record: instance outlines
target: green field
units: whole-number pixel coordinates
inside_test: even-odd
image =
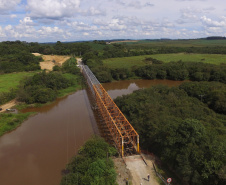
[[[147,64],[143,61],[143,60],[148,57],[151,57],[160,60],[164,62],[178,61],[182,60],[184,62],[198,62],[209,63],[218,65],[222,63],[226,64],[226,55],[216,54],[190,54],[182,53],[179,53],[175,54],[159,54],[151,55],[135,56],[131,57],[115,58],[106,59],[103,61],[105,66],[112,68],[129,68],[133,66],[143,66]]]
[[[190,54],[182,53],[179,53],[175,54],[159,54],[153,55],[152,54],[153,58],[166,62],[177,61],[182,60],[184,62],[200,62],[214,64],[218,65],[222,63],[226,63],[226,55],[218,54]]]
[[[144,55],[142,56],[125,57],[119,58],[113,58],[105,59],[103,62],[105,66],[112,68],[129,68],[133,66],[143,66],[147,64],[143,61],[146,57],[149,57],[149,55]]]
[[[25,77],[29,76],[33,76],[36,72],[22,72],[18,73],[13,73],[0,75],[0,92],[7,92],[12,88],[16,88],[19,84],[20,80],[21,80]]]
[[[143,47],[155,47],[159,46],[175,47],[208,47],[221,46],[225,46],[226,44],[226,40],[215,40],[197,39],[190,39],[188,40],[139,40],[136,42],[125,42],[127,44],[132,46]],[[124,43],[124,42],[121,42],[121,44]],[[120,44],[120,42],[117,43]]]

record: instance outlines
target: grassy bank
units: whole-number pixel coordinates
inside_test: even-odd
[[[181,53],[178,53],[174,54],[162,54],[148,55],[136,56],[130,57],[116,58],[112,58],[106,59],[103,61],[105,66],[112,68],[130,68],[133,66],[143,66],[147,64],[143,61],[146,58],[151,57],[155,59],[157,59],[167,63],[168,62],[175,61],[192,62],[200,62],[214,64],[218,65],[222,63],[226,64],[226,55],[216,54],[191,54]]]
[[[20,113],[16,114],[0,113],[0,136],[1,136],[5,133],[15,129],[17,127],[25,120],[30,116],[35,114],[35,112],[30,112],[32,113]],[[62,97],[72,93],[80,89],[82,89],[83,84],[82,77],[79,75],[75,75],[67,73],[63,74],[64,77],[75,82],[73,85],[65,89],[62,89],[58,91],[57,97]],[[23,103],[16,105],[15,109],[20,110],[30,107],[39,107],[44,106],[53,102],[49,102],[45,104],[35,103],[37,104],[29,104]],[[19,86],[19,80],[17,84],[16,82],[11,84],[11,88],[15,88],[18,84]],[[22,80],[23,77],[21,76],[25,75],[25,77],[27,73],[23,73],[25,74],[20,74],[18,77],[18,79],[20,75]],[[12,76],[14,77],[10,79],[16,78],[17,75],[11,74]],[[10,75],[9,73],[9,75],[6,76],[10,76]]]
[[[18,73],[12,73],[0,75],[0,93],[3,92],[8,92],[10,89],[14,88],[14,90],[18,86],[20,81],[24,78],[29,76],[33,76],[36,72],[20,72]]]
[[[25,120],[30,116],[36,114],[32,112],[29,113],[25,113],[13,114],[3,113],[5,114],[0,114],[0,136],[1,136],[7,132],[8,132],[15,129],[16,128]]]

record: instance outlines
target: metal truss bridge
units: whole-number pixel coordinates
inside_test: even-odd
[[[88,66],[84,65],[81,65],[83,75],[84,75],[87,81],[87,83],[91,91],[93,97],[97,106],[99,113],[110,135],[122,157],[126,155],[129,155],[139,153],[139,136],[135,130],[120,110],[97,79]]]

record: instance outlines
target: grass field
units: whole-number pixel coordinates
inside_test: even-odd
[[[127,42],[125,43],[132,46],[149,47],[163,46],[172,47],[170,46],[175,47],[208,47],[221,46],[225,46],[226,44],[226,40],[213,40],[197,39],[193,39],[195,40],[189,39],[191,40],[140,40],[137,42]]]
[[[107,66],[111,68],[129,68],[133,66],[143,66],[147,64],[143,61],[143,60],[148,57],[151,57],[160,60],[164,62],[177,61],[181,60],[184,62],[198,62],[209,63],[218,65],[222,63],[225,63],[226,65],[226,55],[216,54],[190,54],[182,53],[178,53],[176,54],[163,54],[149,55],[137,56],[129,57],[117,58],[113,58],[107,59],[103,61],[105,66]]]
[[[29,76],[33,76],[36,72],[22,72],[18,73],[13,73],[0,75],[0,92],[7,92],[12,88],[16,88],[19,84],[20,80],[21,80],[25,77]]]
[[[218,65],[222,63],[225,63],[226,65],[226,55],[218,54],[190,54],[182,53],[178,53],[176,54],[159,54],[153,55],[153,58],[166,62],[175,61],[183,60],[181,61],[186,62],[200,62],[214,64]]]
[[[143,66],[147,64],[143,61],[146,57],[149,57],[149,55],[144,55],[142,56],[125,57],[119,58],[113,58],[105,59],[103,62],[105,66],[112,68],[129,68],[133,66]]]

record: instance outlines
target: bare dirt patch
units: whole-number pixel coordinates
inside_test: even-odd
[[[62,66],[63,63],[70,58],[70,56],[66,56],[54,55],[42,55],[38,53],[32,53],[36,56],[42,56],[42,57],[44,61],[42,62],[40,62],[41,69],[45,69],[51,71],[52,69],[55,65]]]
[[[124,159],[126,163],[126,165],[130,172],[132,176],[132,184],[135,185],[141,185],[139,184],[146,185],[159,185],[159,183],[155,174],[155,172],[153,168],[152,161],[150,158],[145,155],[143,155],[147,165],[145,163],[140,155],[136,155],[132,156],[126,157]],[[147,175],[149,174],[150,176],[149,181]]]
[[[129,169],[126,168],[126,165],[122,158],[116,158],[114,159],[113,160],[115,165],[115,169],[117,174],[117,184],[120,185],[125,185],[126,183],[126,181],[132,181],[132,177],[130,173]]]

